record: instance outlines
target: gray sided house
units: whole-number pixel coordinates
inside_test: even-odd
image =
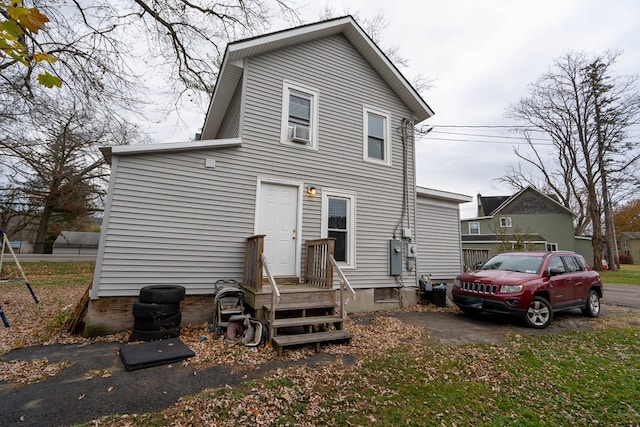
[[[618,242],[620,253],[627,255],[631,258],[631,263],[636,264],[640,264],[640,232],[622,232],[618,238]]]
[[[489,197],[477,196],[478,217],[461,220],[461,234],[464,257],[465,269],[470,270],[493,254],[510,250],[521,250],[544,251],[567,250],[578,252],[588,260],[593,260],[593,253],[590,238],[574,236],[573,218],[575,214],[553,198],[542,193],[530,185],[512,196],[497,196]]]
[[[63,231],[56,239],[53,244],[52,254],[61,255],[94,255],[97,253],[100,237],[100,233],[94,232],[85,232]]]
[[[317,284],[329,290],[328,301],[335,301],[335,289],[352,287],[346,308],[349,312],[392,308],[415,301],[419,268],[434,269],[430,231],[415,228],[433,226],[431,208],[457,211],[458,194],[447,197],[416,196],[413,126],[434,114],[421,97],[351,17],[344,17],[228,44],[200,139],[192,142],[111,147],[103,150],[113,167],[85,331],[89,335],[132,327],[131,306],[142,286],[168,284],[185,285],[187,298],[183,303],[183,324],[211,320],[215,281],[233,279],[243,283],[249,307],[259,316],[269,317],[275,289]],[[460,269],[460,254],[450,251],[437,263],[447,276]],[[449,224],[450,246],[459,245],[459,233]],[[310,294],[299,300],[304,307],[315,297]],[[416,269],[415,248],[418,244],[418,265]],[[431,261],[423,265],[423,254]]]

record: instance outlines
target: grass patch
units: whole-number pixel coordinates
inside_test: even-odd
[[[615,271],[606,270],[599,272],[604,284],[623,284],[640,286],[640,265],[636,265],[622,264],[620,269]]]
[[[24,262],[20,264],[27,278],[32,285],[57,287],[58,286],[72,286],[90,283],[93,273],[95,265],[95,261],[45,262]],[[21,278],[19,270],[16,264],[12,262],[4,262],[0,273],[0,277],[7,278]]]

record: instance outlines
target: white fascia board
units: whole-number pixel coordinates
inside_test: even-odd
[[[434,189],[421,187],[416,187],[416,192],[418,196],[440,199],[460,203],[465,203],[473,201],[473,199],[471,196]]]
[[[226,148],[231,147],[239,147],[243,144],[240,138],[230,138],[228,139],[204,140],[186,142],[172,143],[134,144],[136,145],[123,145],[100,148],[104,155],[109,161],[112,156],[121,156],[145,154],[199,150]]]

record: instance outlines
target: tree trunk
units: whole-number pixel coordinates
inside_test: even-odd
[[[45,253],[45,244],[48,233],[49,223],[52,216],[54,207],[50,204],[46,203],[44,207],[43,211],[40,217],[39,222],[38,228],[34,245],[33,253],[37,254],[41,254]]]
[[[595,189],[591,188],[588,193],[588,197],[589,201],[588,206],[590,216],[592,220],[593,233],[592,240],[592,244],[594,257],[593,262],[593,268],[598,271],[602,271],[603,247],[602,223],[599,206],[597,200],[597,196],[595,192]]]

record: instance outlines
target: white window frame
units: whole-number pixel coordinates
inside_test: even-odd
[[[511,217],[500,217],[499,219],[500,227],[503,228],[511,228],[512,226],[512,221]]]
[[[345,199],[348,201],[347,206],[347,241],[346,262],[337,261],[342,268],[351,269],[356,269],[356,222],[355,218],[356,208],[356,197],[355,193],[334,189],[322,188],[322,203],[321,226],[321,238],[328,238],[328,212],[329,198],[334,198]]]
[[[469,222],[468,225],[468,230],[470,235],[479,235],[480,233],[480,223],[476,221],[472,222]],[[477,225],[477,231],[475,234],[472,230],[472,226],[473,224]]]
[[[281,132],[281,143],[287,145],[316,150],[318,149],[318,121],[319,91],[305,86],[285,81],[283,82],[282,105]],[[310,142],[306,144],[293,141],[289,138],[289,96],[293,92],[310,97],[310,123],[309,136]]]
[[[392,163],[391,127],[391,114],[384,112],[365,106],[363,108],[363,160],[369,162],[390,166]],[[375,115],[384,118],[384,128],[383,132],[384,142],[383,146],[384,152],[384,160],[369,157],[368,150],[368,126],[369,114]]]
[[[546,251],[550,251],[553,252],[558,251],[558,244],[556,243],[551,243],[547,242],[546,241],[545,246]]]

